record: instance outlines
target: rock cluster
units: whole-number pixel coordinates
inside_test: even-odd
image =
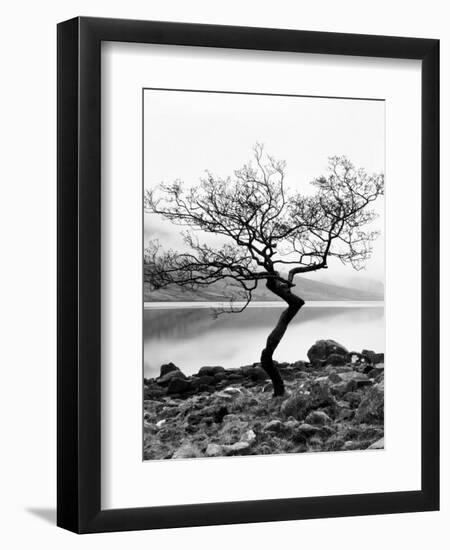
[[[350,352],[333,340],[322,340],[315,343],[308,352],[309,362],[281,363],[277,364],[286,386],[286,396],[272,398],[272,386],[265,372],[258,363],[228,370],[220,366],[203,366],[195,375],[187,376],[173,363],[161,366],[159,378],[144,380],[144,459],[190,458],[258,454],[367,449],[381,449],[384,445],[384,356],[369,350]]]

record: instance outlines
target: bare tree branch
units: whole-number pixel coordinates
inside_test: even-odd
[[[196,187],[187,187],[179,180],[144,192],[145,212],[158,215],[172,223],[186,228],[183,234],[185,252],[163,249],[158,241],[150,241],[144,255],[144,280],[155,290],[173,285],[194,290],[224,281],[230,306],[217,309],[216,313],[243,311],[249,304],[259,283],[263,280],[267,289],[285,301],[288,305],[268,339],[261,356],[261,364],[273,381],[275,396],[284,394],[284,385],[272,357],[290,322],[304,304],[304,300],[293,292],[295,276],[328,268],[329,258],[335,258],[360,270],[372,252],[372,243],[379,233],[369,229],[377,215],[370,205],[384,192],[384,174],[368,174],[362,169],[356,169],[346,157],[330,157],[328,174],[312,181],[315,194],[290,193],[285,185],[286,163],[265,154],[262,144],[254,146],[254,160],[235,171],[232,177],[223,178],[207,172]],[[222,236],[222,245],[212,245],[198,240],[201,232]]]
[[[329,257],[336,257],[344,264],[349,263],[356,269],[361,269],[372,253],[372,243],[379,233],[363,229],[377,217],[369,205],[384,193],[384,174],[369,175],[362,169],[356,169],[346,157],[330,157],[328,174],[314,180],[315,194],[306,196],[299,193],[288,194],[285,184],[285,163],[265,154],[263,146],[258,143],[254,148],[254,163],[250,162],[234,172],[234,177],[223,178],[207,172],[198,186],[187,188],[179,180],[145,192],[145,211],[157,214],[177,225],[186,227],[184,241],[190,252],[162,251],[160,246],[151,242],[145,256],[146,263],[152,269],[147,269],[147,280],[154,289],[173,284],[193,289],[212,284],[223,279],[232,279],[230,299],[234,299],[236,292],[249,304],[255,281],[275,279],[289,288],[294,286],[294,276],[327,268]],[[198,231],[224,236],[227,243],[218,248],[197,241]]]

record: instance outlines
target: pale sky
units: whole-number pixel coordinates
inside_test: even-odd
[[[308,194],[313,191],[310,181],[326,172],[328,156],[345,155],[358,167],[363,167],[369,172],[384,172],[385,160],[385,105],[383,101],[213,93],[146,90],[144,94],[144,187],[150,188],[161,183],[181,179],[188,186],[195,186],[206,169],[225,178],[252,158],[252,148],[256,142],[263,143],[268,154],[286,161],[286,187]],[[363,272],[356,272],[349,266],[343,266],[338,262],[330,262],[328,270],[311,274],[310,279],[325,280],[337,284],[363,286],[368,278],[384,281],[384,238],[382,234],[374,244],[374,253]],[[144,219],[144,242],[151,238],[158,238],[164,247],[177,249],[180,242],[180,228],[154,215],[145,214]],[[380,216],[371,228],[384,230],[384,203],[382,197],[377,200],[376,209]]]

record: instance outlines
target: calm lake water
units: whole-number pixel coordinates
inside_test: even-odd
[[[226,313],[215,317],[212,307],[214,303],[158,303],[146,304],[144,311],[144,377],[158,376],[160,365],[172,361],[187,374],[196,373],[202,365],[220,365],[226,368],[234,368],[258,361],[267,337],[285,306],[278,302],[254,303],[242,313]],[[384,324],[384,304],[356,302],[309,302],[299,313],[291,323],[274,356],[277,361],[307,360],[306,352],[315,341],[321,339],[334,339],[353,351],[372,349],[377,352],[384,352],[385,341]]]

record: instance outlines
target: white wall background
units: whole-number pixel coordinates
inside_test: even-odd
[[[440,38],[441,42],[442,144],[442,280],[449,280],[449,244],[450,218],[448,214],[450,165],[448,155],[450,140],[449,130],[450,62],[449,10],[445,1],[385,0],[370,3],[353,0],[310,2],[231,0],[219,3],[206,0],[166,0],[162,2],[131,0],[78,0],[30,2],[17,0],[4,6],[2,13],[1,48],[0,127],[2,159],[0,163],[0,226],[2,263],[0,291],[1,342],[0,347],[1,383],[0,404],[1,437],[0,468],[0,540],[3,547],[12,549],[38,545],[47,548],[96,548],[98,544],[114,548],[135,545],[157,548],[245,548],[247,544],[260,548],[312,546],[316,548],[377,549],[397,544],[410,549],[429,547],[439,549],[447,548],[450,540],[450,479],[447,465],[450,461],[449,399],[447,390],[450,379],[446,362],[446,337],[450,328],[448,288],[442,287],[442,332],[443,338],[442,393],[442,511],[430,513],[200,528],[78,537],[55,527],[56,403],[56,183],[56,22],[78,15],[165,20]]]

